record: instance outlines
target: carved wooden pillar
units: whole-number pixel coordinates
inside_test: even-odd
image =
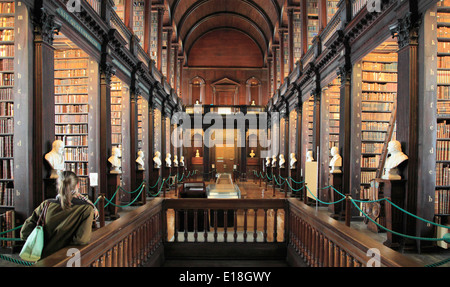
[[[296,176],[295,180],[299,182],[303,181],[301,180],[303,175],[302,167],[303,167],[301,160],[301,155],[306,152],[302,148],[302,136],[303,128],[302,124],[303,112],[303,103],[301,97],[301,93],[300,88],[297,92],[297,94],[298,102],[295,108],[297,113],[297,123],[296,140],[297,160],[298,160],[296,168],[296,173],[295,171]],[[297,190],[301,187],[297,186],[296,188]]]
[[[138,98],[141,94],[141,89],[140,89],[136,80],[133,80],[133,84],[131,88],[130,99],[130,148],[129,152],[130,156],[130,162],[129,171],[131,190],[137,189],[142,182],[138,182],[136,175],[137,175],[137,165],[136,161],[138,149]],[[131,199],[135,197],[133,197],[133,195]]]
[[[158,16],[157,38],[157,67],[158,71],[163,72],[161,71],[162,67],[162,49],[163,25],[163,21],[164,11],[165,11],[163,7],[159,7],[157,10]]]
[[[34,21],[34,68],[33,73],[34,79],[33,100],[34,98],[33,108],[33,135],[34,139],[33,154],[34,205],[37,206],[44,199],[44,190],[43,179],[48,177],[45,171],[50,168],[45,162],[44,156],[52,149],[52,143],[55,139],[55,113],[54,106],[55,102],[54,95],[54,48],[52,47],[54,36],[62,25],[56,21],[55,16],[50,14],[46,8],[42,8],[37,10]]]
[[[172,41],[172,29],[170,28],[168,29],[167,30],[167,50],[166,57],[167,55],[166,74],[167,80],[170,85],[172,85],[171,82],[171,59]]]
[[[307,0],[301,0],[300,3],[300,7],[301,15],[300,19],[301,19],[301,35],[302,55],[301,54],[302,58],[306,53],[308,49],[308,41],[307,32],[308,34],[307,27]]]
[[[313,89],[312,95],[314,99],[313,123],[314,127],[313,128],[313,154],[315,159],[319,160],[317,152],[318,151],[318,147],[320,147],[320,140],[321,118],[321,98],[320,79],[320,75],[317,71],[316,74],[316,87],[314,91]],[[319,150],[319,153],[323,152]]]
[[[132,0],[125,0],[124,3],[124,24],[127,25],[125,26],[131,30],[129,31],[133,31],[133,7],[134,1]]]
[[[288,42],[289,40],[288,48],[288,52],[289,58],[288,62],[289,68],[289,75],[293,70],[295,65],[294,54],[294,25],[293,21],[294,13],[294,9],[289,7],[287,12],[288,18]]]
[[[272,60],[273,59],[269,58],[267,60],[267,80],[268,94],[268,98],[269,100],[272,94],[273,94],[272,83],[273,80],[271,76],[272,72]]]
[[[419,139],[421,135],[419,133],[419,106],[423,103],[419,97],[419,59],[418,55],[419,30],[421,23],[421,17],[416,13],[408,12],[404,18],[400,19],[391,28],[394,37],[397,37],[399,46],[398,55],[398,85],[397,104],[399,108],[397,112],[397,140],[401,142],[403,151],[409,158],[406,165],[406,169],[402,177],[407,181],[406,188],[406,209],[413,214],[420,212],[422,216],[432,221],[434,214],[434,201],[429,201],[427,196],[423,197],[426,191],[418,191],[418,180],[422,172],[421,171],[419,157]],[[418,236],[433,236],[433,229],[422,222],[419,222],[409,216],[407,219],[408,235],[415,231]],[[421,243],[418,242],[419,249]]]
[[[173,74],[174,81],[173,79],[173,87],[177,94],[178,94],[178,72],[179,74],[178,65],[178,44],[175,44],[173,48],[174,48],[174,55],[173,64],[174,62],[173,72],[174,76]]]
[[[319,12],[319,34],[327,25],[327,0],[318,0]]]
[[[281,28],[279,30],[280,47],[279,50],[279,57],[278,61],[280,61],[280,85],[282,85],[284,81],[285,76],[285,53],[284,40],[284,36],[285,30]]]
[[[273,63],[273,89],[272,93],[275,94],[278,87],[277,88],[278,83],[277,78],[277,60],[278,62],[277,55],[277,47],[275,46],[272,47]]]
[[[151,11],[152,1],[145,1],[144,12],[144,45],[143,43],[144,50],[150,57],[151,53],[151,40],[150,42],[152,30],[151,27]]]

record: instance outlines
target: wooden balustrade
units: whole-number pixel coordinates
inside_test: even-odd
[[[71,247],[80,250],[80,266],[109,267],[161,266],[164,259],[180,258],[185,259],[267,259],[286,260],[290,266],[302,266],[307,265],[315,267],[365,267],[372,258],[368,250],[379,250],[381,266],[394,267],[419,267],[416,262],[391,249],[363,234],[295,199],[240,199],[236,200],[210,199],[170,199],[156,198],[145,205],[124,215],[119,219],[93,232],[91,243],[85,246],[69,246],[38,262],[35,266],[51,266],[62,267],[72,264],[73,256],[66,255]]]
[[[144,263],[157,266],[162,263],[163,245],[162,247],[163,226],[162,221],[163,217],[162,212],[162,199],[157,198],[133,211],[130,212],[108,225],[93,232],[90,244],[83,246],[72,246],[65,248],[46,258],[40,261],[34,266],[43,267],[63,267],[72,264],[71,259],[67,254],[68,250],[72,248],[78,249],[80,253],[80,267],[135,267],[140,266]]]

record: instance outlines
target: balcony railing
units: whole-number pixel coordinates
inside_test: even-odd
[[[80,266],[104,267],[115,266],[161,266],[164,259],[179,258],[183,259],[216,258],[232,258],[236,260],[248,258],[259,259],[269,259],[273,258],[286,260],[291,266],[303,266],[305,261],[309,266],[328,267],[348,267],[365,266],[370,259],[369,250],[379,250],[381,266],[394,267],[406,267],[419,266],[416,262],[347,226],[343,223],[336,221],[295,199],[249,199],[245,200],[211,199],[165,199],[157,198],[103,227],[93,232],[91,243],[85,246],[69,246],[42,260],[33,266],[65,266],[72,264],[73,257],[69,251],[72,247],[79,251]]]

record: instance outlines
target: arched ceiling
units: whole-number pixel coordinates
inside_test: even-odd
[[[286,3],[286,0],[165,0],[164,4],[166,11],[164,18],[164,22],[165,26],[171,26],[174,32],[172,41],[179,43],[185,56],[187,55],[192,46],[201,36],[210,31],[222,28],[228,28],[240,31],[248,35],[259,47],[266,58],[270,52],[268,49],[271,45],[274,39],[278,39],[277,30],[280,24],[280,20],[284,11],[283,7]]]

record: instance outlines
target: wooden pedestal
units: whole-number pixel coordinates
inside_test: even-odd
[[[402,180],[396,181],[378,179],[374,180],[379,184],[379,198],[388,198],[396,205],[403,209],[404,209],[405,205],[405,191],[406,181]],[[385,227],[390,230],[401,233],[405,233],[406,228],[405,224],[406,222],[404,213],[398,209],[392,206],[391,204],[384,202],[384,213],[386,225]],[[383,244],[388,247],[395,249],[400,247],[403,242],[403,237],[387,232],[387,240]]]
[[[337,220],[341,220],[345,219],[345,201],[341,201],[341,202],[329,206],[328,209],[331,213],[331,217]],[[342,173],[338,173],[340,174],[330,174],[329,182],[331,186],[332,186],[338,191],[342,193]],[[343,197],[331,188],[329,189],[330,195],[329,197],[331,202],[334,202],[339,200]]]
[[[144,187],[144,191],[143,189],[140,196],[140,198],[136,200],[133,204],[133,206],[140,205],[145,205],[146,203],[146,193],[147,187]],[[136,184],[139,185],[132,189],[134,190],[144,181],[145,175],[145,171],[143,170],[136,170]],[[134,198],[132,195],[132,199],[133,201],[140,191],[139,189],[138,192],[134,194]]]
[[[119,205],[119,202],[120,192],[117,192],[116,196],[111,200],[111,199],[119,186],[120,186],[120,179],[121,175],[119,174],[108,174],[108,187],[107,191],[106,198],[112,202],[116,205]],[[105,219],[108,220],[114,220],[119,218],[120,217],[118,213],[118,207],[111,204],[109,204],[106,209],[105,212]]]
[[[46,178],[45,180],[44,178],[44,200],[54,198],[56,197],[58,193],[57,188],[57,179]]]

